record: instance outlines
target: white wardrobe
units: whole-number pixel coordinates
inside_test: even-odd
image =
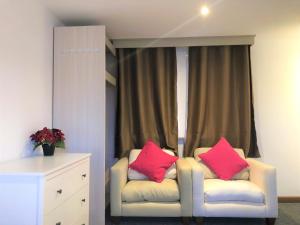
[[[116,70],[111,68],[116,67],[115,50],[112,44],[106,36],[105,26],[82,26],[80,27],[56,27],[54,33],[54,65],[53,116],[53,127],[62,129],[66,137],[66,150],[69,152],[75,152],[92,153],[91,161],[90,196],[90,225],[105,225],[105,187],[109,181],[108,168],[114,160],[114,130],[116,103]],[[109,52],[111,65],[106,63],[106,59]],[[109,101],[108,107],[106,101]]]

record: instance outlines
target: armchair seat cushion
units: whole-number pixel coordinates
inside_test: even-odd
[[[226,181],[219,179],[204,179],[204,194],[205,202],[209,203],[218,202],[226,202],[230,201],[235,202],[239,202],[260,203],[264,203],[264,194],[260,188],[255,184],[249,181],[243,180],[234,180]]]
[[[122,201],[125,202],[146,202],[144,201],[153,202],[179,202],[180,198],[179,188],[176,180],[170,179],[164,179],[161,183],[145,180],[133,180],[128,182],[125,186],[122,191]]]

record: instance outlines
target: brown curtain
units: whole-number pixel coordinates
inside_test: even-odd
[[[161,146],[176,151],[178,139],[177,118],[177,77],[176,52],[176,48],[148,48],[144,49],[119,49],[118,54],[119,68],[118,91],[118,100],[116,138],[116,157],[120,157],[127,156],[130,150],[136,148],[142,148],[147,140],[151,139]]]
[[[189,54],[188,108],[187,133],[186,142],[184,152],[185,156],[191,156],[195,148],[200,146],[205,147],[213,146],[222,135],[235,147],[243,148],[247,157],[259,157],[259,153],[256,141],[256,134],[254,120],[252,98],[250,54],[250,46],[207,46],[205,47],[189,47]]]

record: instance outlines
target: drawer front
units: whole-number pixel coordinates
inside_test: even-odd
[[[69,198],[83,187],[89,185],[89,160],[86,160],[80,163],[75,164],[58,172],[55,176],[48,180],[46,179],[45,185],[44,200],[45,198],[44,207],[44,215],[50,212],[61,204]]]
[[[77,221],[72,225],[89,225],[89,217],[90,216],[86,215],[82,217]]]
[[[57,208],[50,213],[45,216],[45,218],[44,225],[68,225],[75,224],[78,220],[80,223],[80,218],[82,218],[81,221],[87,221],[89,220],[84,220],[84,216],[89,214],[89,189],[87,186],[73,196]]]

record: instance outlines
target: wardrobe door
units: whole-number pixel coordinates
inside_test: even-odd
[[[87,152],[92,153],[91,162],[91,182],[90,225],[104,225],[105,211],[105,164],[105,111],[106,106],[105,89],[106,84],[105,59],[105,26],[83,26],[81,27],[59,27],[55,28],[54,71],[53,121],[53,126],[64,131],[66,138],[66,147],[68,152]]]

